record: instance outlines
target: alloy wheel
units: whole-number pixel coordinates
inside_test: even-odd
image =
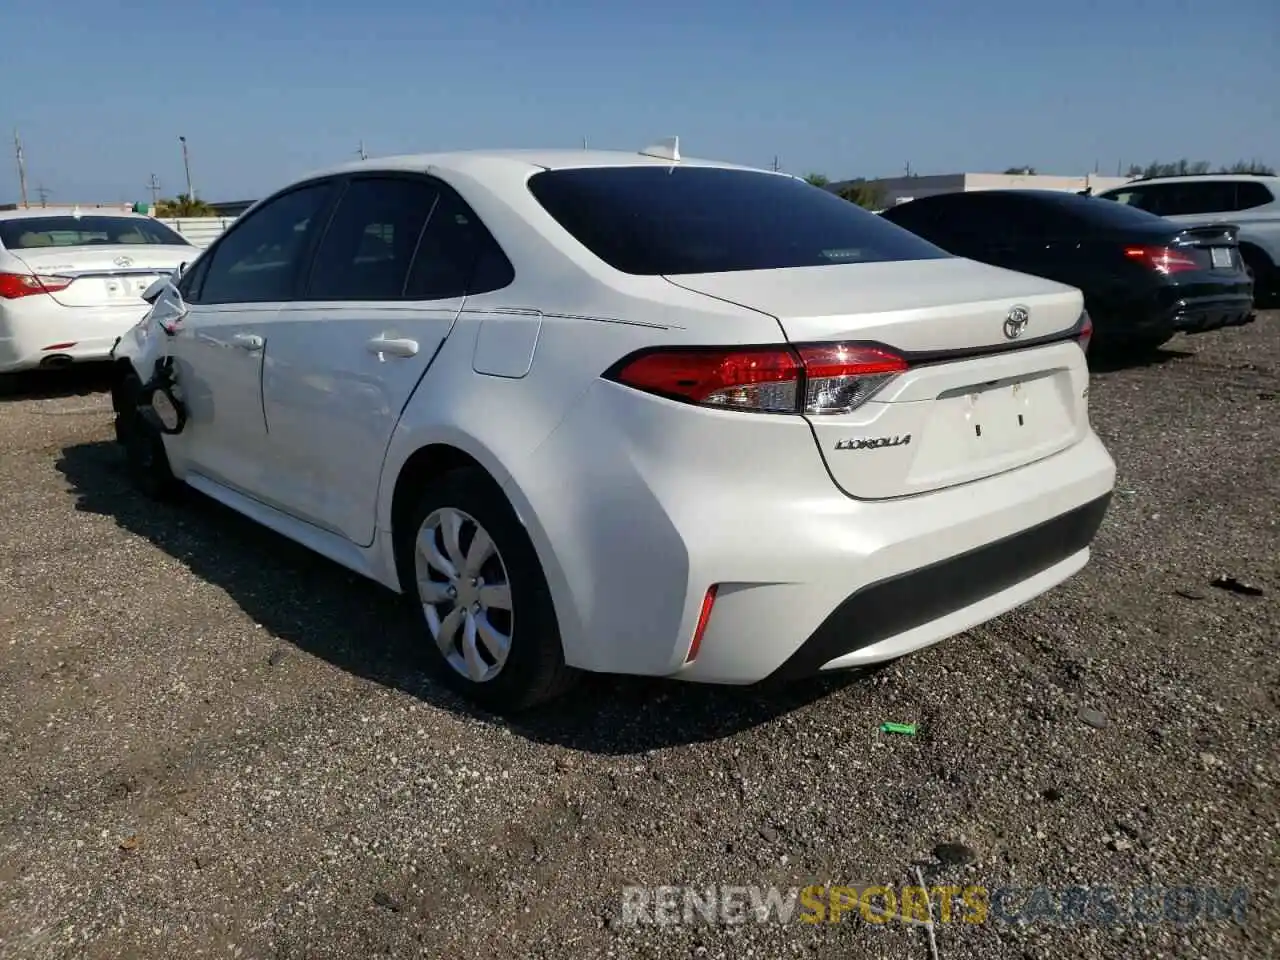
[[[419,529],[415,543],[415,570],[418,592],[426,622],[440,653],[452,669],[475,684],[493,680],[502,670],[510,654],[514,619],[507,566],[490,535],[474,517],[456,508],[444,507],[429,513]]]

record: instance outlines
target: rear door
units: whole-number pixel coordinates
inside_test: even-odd
[[[323,222],[335,184],[323,180],[291,190],[273,198],[233,225],[179,284],[190,309],[167,346],[175,359],[177,380],[190,416],[184,431],[172,438],[176,453],[190,469],[254,497],[271,486],[261,388],[263,358],[272,323],[282,304],[293,295],[299,272]]]
[[[365,546],[373,541],[377,493],[384,455],[401,412],[456,321],[480,256],[497,247],[464,201],[448,186],[427,176],[383,174],[351,178],[317,250],[301,298],[285,306],[273,323],[266,348],[263,393],[274,487],[270,494],[290,514]]]

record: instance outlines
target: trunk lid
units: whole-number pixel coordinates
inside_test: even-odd
[[[193,260],[200,250],[190,246],[147,244],[121,244],[86,247],[61,246],[42,249],[26,248],[8,251],[37,275],[74,278],[71,284],[49,294],[57,303],[68,307],[89,307],[145,305],[141,295],[154,280],[173,271],[183,262]]]
[[[1088,371],[1083,350],[1069,338],[1083,315],[1082,293],[1071,287],[959,258],[670,277],[670,283],[774,316],[791,343],[866,342],[884,345],[905,356],[911,366],[850,412],[807,417],[831,477],[846,494],[861,499],[887,499],[922,493],[995,475],[1057,453],[1087,436],[1087,400]],[[1024,312],[1026,323],[1008,325],[1017,336],[1006,336],[1006,322]]]
[[[1184,251],[1192,257],[1202,269],[1209,271],[1243,272],[1243,266],[1238,247],[1239,226],[1227,223],[1186,226],[1177,233],[1171,245],[1176,249]]]

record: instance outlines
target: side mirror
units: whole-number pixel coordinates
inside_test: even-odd
[[[170,277],[162,276],[153,281],[145,290],[142,295],[142,299],[149,304],[154,304],[155,302],[163,292],[171,281]]]
[[[190,263],[185,261],[180,263],[174,274],[175,279],[180,279],[185,273]]]

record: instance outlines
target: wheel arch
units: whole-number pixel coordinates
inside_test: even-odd
[[[543,527],[519,483],[514,479],[494,453],[472,436],[449,431],[429,438],[419,438],[406,455],[395,457],[388,463],[379,512],[390,562],[383,567],[392,581],[387,584],[410,596],[414,590],[413,571],[407,568],[406,553],[400,546],[419,494],[426,485],[454,470],[470,468],[480,470],[505,498],[530,540],[548,586],[556,612],[565,655],[572,665],[581,657],[582,627],[563,568],[549,534]]]

